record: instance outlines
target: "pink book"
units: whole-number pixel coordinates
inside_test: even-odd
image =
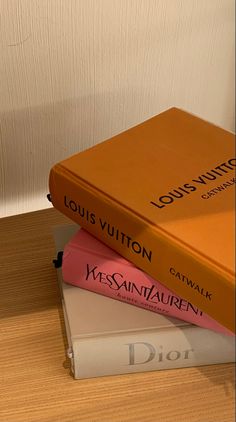
[[[144,308],[148,310],[184,320],[194,324],[226,334],[233,335],[233,333],[228,330],[200,310],[195,306],[175,294],[158,282],[91,235],[81,227],[66,245],[64,249],[62,267],[63,277],[65,282],[81,288]]]

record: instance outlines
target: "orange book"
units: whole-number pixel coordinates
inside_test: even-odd
[[[234,255],[234,193],[236,161],[234,147],[234,135],[199,118],[176,108],[172,108],[149,120],[87,150],[79,153],[57,164],[51,169],[49,184],[52,203],[59,210],[99,239],[183,298],[191,302],[230,330],[235,332],[234,302],[235,294]]]

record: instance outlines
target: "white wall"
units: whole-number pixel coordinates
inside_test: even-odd
[[[173,105],[182,107],[232,131],[234,124],[234,0],[0,0],[0,184],[1,192],[0,215],[5,216],[47,207],[50,205],[45,198],[48,188],[48,172],[53,163],[111,136],[148,118]]]

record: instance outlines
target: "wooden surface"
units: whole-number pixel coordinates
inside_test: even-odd
[[[70,222],[55,210],[51,209],[1,219],[0,224],[1,314],[1,340],[0,344],[1,384],[0,422],[58,422],[62,421],[101,422],[148,422],[234,422],[234,365],[230,364],[156,372],[135,374],[76,381],[70,376],[69,363],[65,356],[66,341],[64,324],[55,270],[51,263],[55,255],[51,228],[55,225]]]

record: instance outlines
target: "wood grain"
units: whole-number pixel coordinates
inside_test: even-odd
[[[1,385],[0,422],[7,422],[132,422],[142,421],[147,422],[234,422],[234,365],[230,364],[126,375],[75,381],[70,374],[69,363],[65,355],[66,345],[65,330],[55,270],[51,263],[55,255],[52,233],[52,227],[59,224],[66,224],[71,222],[55,210],[52,209],[0,219],[1,246],[0,257],[1,279],[0,283],[1,291],[0,321],[1,333],[0,351],[1,373]]]

